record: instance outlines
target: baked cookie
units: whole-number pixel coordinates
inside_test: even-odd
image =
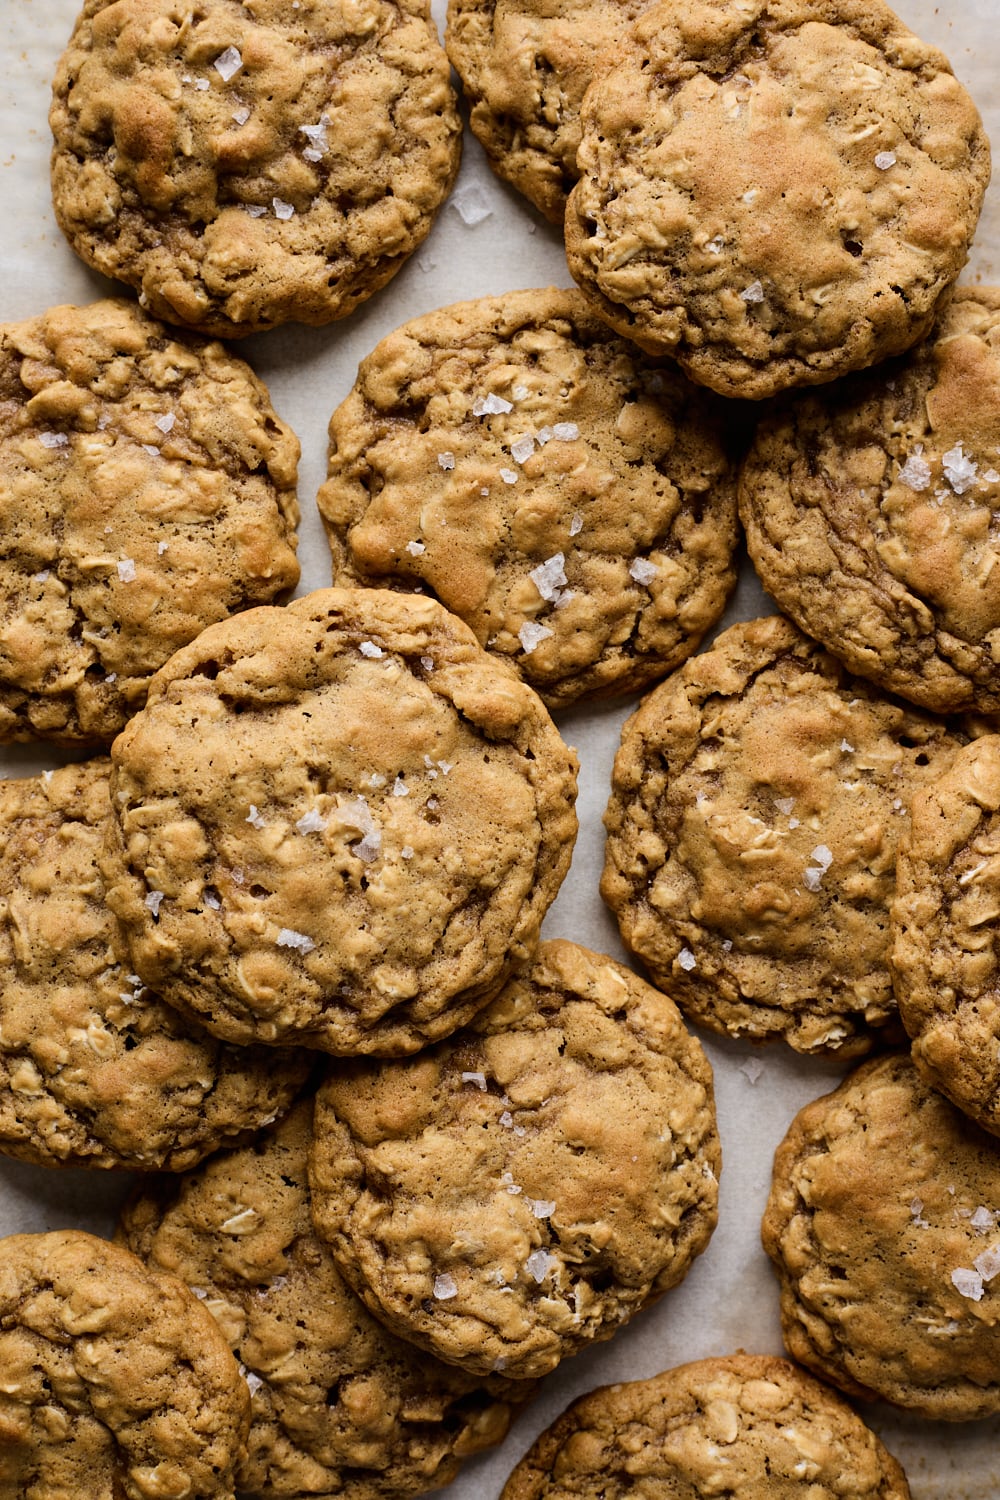
[[[527,197],[553,223],[562,225],[568,193],[577,179],[576,156],[580,141],[580,108],[585,91],[597,71],[607,66],[626,41],[630,24],[650,0],[449,0],[445,46],[470,105],[470,124],[494,171]]]
[[[240,1140],[284,1110],[308,1074],[310,1054],[223,1045],[151,994],[129,970],[117,924],[106,904],[98,863],[109,813],[109,761],[103,758],[25,779],[0,781],[0,1146],[0,1151],[37,1164],[182,1170],[220,1146]]]
[[[961,710],[1000,711],[1000,578],[995,541],[1000,501],[1000,289],[958,288],[929,339],[903,360],[841,383],[819,396],[805,394],[782,403],[762,420],[741,477],[740,500],[751,557],[766,588],[799,625],[859,673],[921,705],[943,713]]]
[[[530,1378],[550,1372],[563,1357],[613,1332],[646,1304],[681,1281],[715,1228],[720,1157],[710,1065],[671,1002],[622,966],[569,942],[543,942],[530,969],[512,981],[471,1027],[414,1060],[344,1064],[330,1073],[318,1092],[311,1177],[314,1220],[355,1289],[386,1326],[468,1371]]]
[[[86,0],[55,77],[50,123],[53,132],[52,187],[56,218],[75,251],[95,269],[135,287],[155,315],[219,336],[241,335],[290,320],[320,325],[344,316],[388,281],[425,237],[458,169],[461,131],[446,58],[425,0],[260,0],[248,7],[235,0],[201,0],[197,7],[167,7],[159,0]]]
[[[253,1396],[247,1458],[236,1475],[239,1491],[266,1498],[335,1495],[345,1500],[400,1500],[450,1482],[464,1458],[502,1440],[512,1415],[511,1398],[523,1400],[529,1390],[496,1378],[484,1385],[397,1338],[371,1317],[342,1279],[329,1252],[311,1229],[306,1163],[312,1131],[312,1100],[306,1099],[251,1147],[217,1155],[197,1172],[181,1178],[154,1178],[141,1185],[123,1212],[117,1236],[152,1267],[184,1279],[218,1321],[243,1368]]]
[[[792,386],[824,382],[903,351],[927,334],[939,303],[965,262],[990,172],[988,144],[977,111],[940,51],[916,38],[882,0],[752,0],[735,7],[727,0],[665,0],[640,14],[619,60],[591,84],[583,100],[578,182],[569,199],[564,226],[570,270],[602,317],[650,352],[672,354],[692,378],[730,397],[764,398]]]
[[[329,478],[316,497],[332,548],[334,583],[426,589],[469,624],[487,650],[509,659],[552,709],[593,694],[638,691],[682,661],[721,614],[735,580],[736,519],[730,419],[720,404],[662,363],[645,357],[594,317],[578,293],[550,288],[463,303],[411,321],[382,341],[361,365],[353,392],[330,419]]]
[[[88,1496],[95,1500],[163,1498],[198,1500],[233,1497],[235,1468],[242,1457],[249,1416],[249,1393],[224,1338],[213,1318],[177,1279],[150,1271],[125,1249],[76,1230],[9,1237],[0,1243],[0,1492],[5,1500],[31,1496]]]
[[[936,776],[965,737],[956,729],[881,695],[779,616],[734,625],[645,699],[623,729],[605,821],[608,835],[601,892],[616,915],[624,941],[689,1016],[719,1032],[761,1040],[780,1036],[799,1052],[837,1051],[845,1058],[868,1050],[877,1034],[896,1019],[888,957],[889,902],[893,896],[896,850],[913,792]]]
[[[471,1018],[533,952],[540,924],[569,865],[575,833],[576,763],[535,694],[478,646],[470,630],[431,600],[377,590],[328,590],[308,595],[285,608],[252,610],[206,631],[157,674],[147,706],[114,743],[107,874],[109,903],[124,925],[135,970],[164,998],[226,1040],[298,1043],[338,1053],[405,1053],[438,1039]]]
[[[993,1135],[1000,1135],[1000,959],[997,940],[1000,886],[1000,739],[993,734],[964,747],[941,776],[914,796],[910,828],[899,844],[897,870],[897,896],[892,908],[893,943],[890,956],[901,1019],[913,1040],[912,1057],[924,1078]]]
[[[251,605],[271,602],[293,589],[300,577],[296,556],[298,440],[274,412],[266,390],[247,365],[216,344],[172,334],[125,301],[105,300],[86,307],[59,306],[23,323],[0,325],[0,740],[54,739],[64,743],[109,742],[143,702],[151,673],[209,623]]]
[[[637,1492],[695,1500],[731,1495],[743,1500],[909,1500],[910,1492],[902,1468],[844,1400],[789,1362],[776,1357],[740,1354],[701,1360],[644,1380],[598,1388],[574,1402],[538,1439],[508,1479],[500,1500],[624,1500]]]
[[[864,1399],[879,1397],[935,1420],[971,1420],[1000,1412],[1000,1225],[1000,1162],[995,1143],[921,1079],[908,1057],[891,1054],[862,1065],[833,1092],[800,1110],[775,1156],[773,1182],[762,1229],[764,1247],[774,1262],[780,1283],[782,1330],[789,1354],[849,1394]]]

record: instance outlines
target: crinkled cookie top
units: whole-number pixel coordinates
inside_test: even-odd
[[[821,383],[902,351],[927,333],[940,298],[964,265],[990,172],[989,149],[977,111],[940,51],[916,38],[881,0],[685,0],[669,0],[640,14],[620,61],[592,83],[583,100],[578,182],[568,204],[565,223],[570,270],[603,318],[647,350],[672,354],[693,378],[727,395],[758,399],[795,385]]]
[[[166,5],[160,0],[87,0],[57,71],[50,121],[55,141],[51,178],[57,219],[77,253],[100,271],[134,286],[154,314],[221,337],[247,333],[292,319],[319,325],[343,316],[387,281],[425,236],[457,170],[461,136],[447,62],[425,0],[211,0]]]

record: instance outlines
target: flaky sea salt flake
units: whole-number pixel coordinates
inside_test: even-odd
[[[474,226],[491,216],[493,210],[481,188],[474,184],[451,195],[450,205],[468,227]]]
[[[485,1074],[480,1071],[463,1071],[461,1074],[461,1081],[465,1084],[473,1084],[479,1091],[486,1092],[487,1088],[487,1082]]]
[[[527,621],[519,628],[518,635],[524,654],[531,654],[543,640],[549,637],[553,634],[552,630],[534,621]]]
[[[149,891],[144,899],[144,904],[154,917],[158,917],[161,904],[164,899],[164,893],[155,889]]]
[[[557,1258],[545,1250],[540,1248],[532,1252],[525,1262],[525,1269],[537,1284],[541,1284],[558,1263]]]
[[[249,811],[245,821],[256,829],[261,829],[265,827],[265,821],[256,805],[251,804]]]
[[[435,1276],[433,1287],[433,1297],[438,1300],[448,1300],[456,1296],[458,1289],[454,1279],[449,1273],[442,1273]]]
[[[493,393],[491,393],[484,397],[477,398],[473,406],[473,415],[477,416],[505,414],[513,409],[512,403]]]
[[[321,832],[328,826],[326,821],[315,808],[312,808],[297,821],[295,826],[298,832],[304,835]]]
[[[996,1244],[989,1247],[974,1259],[973,1266],[984,1282],[992,1281],[1000,1272],[1000,1244]]]
[[[690,972],[697,967],[697,959],[691,950],[685,947],[680,950],[677,960],[680,967],[686,971]]]
[[[548,1218],[555,1212],[556,1204],[555,1200],[530,1200],[533,1215],[537,1218],[542,1219]]]
[[[564,568],[565,558],[563,552],[558,552],[528,572],[530,577],[542,598],[549,602],[553,602],[558,599],[562,587],[566,584],[567,580]]]
[[[410,540],[406,545],[405,549],[411,556],[418,556],[426,550],[424,543],[416,540]]]
[[[280,928],[276,940],[276,946],[293,949],[304,954],[311,952],[317,944],[307,935],[288,928]]]
[[[951,1280],[957,1291],[964,1297],[977,1302],[981,1299],[984,1293],[983,1279],[978,1270],[963,1268],[957,1268],[951,1274]]]
[[[895,165],[897,159],[895,155],[892,151],[884,151],[877,153],[874,159],[874,163],[877,169],[884,171],[888,170]]]
[[[972,486],[976,479],[978,471],[978,465],[964,454],[962,444],[958,443],[942,456],[942,465],[946,477],[955,493],[961,495]]]
[[[249,119],[251,114],[251,110],[249,106],[242,104],[232,112],[231,117],[236,124],[240,126],[246,124]]]
[[[169,434],[172,430],[176,422],[176,417],[174,413],[169,412],[163,414],[155,419],[154,424],[162,433]]]
[[[384,656],[384,651],[373,642],[368,640],[364,640],[359,643],[359,651],[365,657],[371,659],[377,659]]]
[[[517,463],[522,464],[531,456],[535,448],[535,438],[529,434],[523,434],[510,443],[509,447],[512,456]]]
[[[517,472],[506,467],[502,467],[499,472],[501,478],[506,485],[515,485],[518,481],[518,476]]]
[[[552,430],[553,438],[559,441],[574,441],[579,438],[580,434],[578,425],[573,422],[558,422],[553,425]]]
[[[455,457],[453,452],[449,451],[445,451],[437,453],[437,461],[438,465],[442,470],[447,471],[455,470]]]
[[[763,287],[759,280],[756,280],[751,283],[739,294],[741,299],[748,304],[757,304],[762,303],[765,299],[765,295]]]
[[[659,569],[647,559],[635,558],[630,565],[628,571],[633,580],[643,586],[651,584],[658,575]]]
[[[295,212],[294,205],[290,203],[286,202],[276,196],[271,200],[275,215],[280,220],[290,220],[293,216]]]
[[[121,559],[117,564],[117,572],[120,580],[127,583],[135,580],[136,576],[136,565],[133,559],[129,558]]]
[[[215,60],[213,65],[223,81],[227,82],[243,67],[243,61],[240,51],[234,46],[228,46]]]

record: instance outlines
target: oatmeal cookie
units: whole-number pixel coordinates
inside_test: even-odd
[[[897,1022],[888,962],[889,903],[894,893],[896,850],[914,790],[934,777],[965,738],[961,731],[880,694],[778,615],[733,626],[647,697],[623,729],[605,821],[608,835],[601,892],[615,913],[624,941],[689,1016],[717,1031],[757,1039],[782,1037],[799,1052],[838,1050],[844,1058],[869,1050],[877,1034]]]
[[[764,1246],[775,1265],[781,1287],[781,1319],[789,1354],[853,1397],[884,1399],[934,1420],[971,1420],[1000,1412],[1000,1224],[1000,1165],[995,1142],[921,1079],[907,1056],[889,1055],[863,1065],[832,1092],[799,1112],[775,1155],[773,1181],[762,1230]]]
[[[110,762],[103,758],[25,779],[0,780],[0,1152],[39,1164],[182,1171],[219,1146],[239,1140],[286,1108],[309,1071],[310,1054],[223,1045],[147,991],[125,960],[125,945],[105,900],[99,865],[104,827],[110,816],[108,792]]]
[[[958,288],[929,339],[904,359],[838,384],[820,397],[807,393],[782,403],[762,421],[740,479],[740,501],[751,556],[764,586],[799,625],[860,674],[924,707],[944,713],[960,710],[1000,711],[1000,452],[1000,289]]]
[[[624,1500],[638,1493],[705,1500],[729,1494],[743,1500],[909,1500],[910,1492],[901,1467],[845,1401],[785,1359],[741,1354],[699,1360],[645,1380],[599,1388],[579,1399],[538,1439],[507,1481],[500,1500]]]
[[[384,1329],[347,1287],[310,1221],[307,1155],[312,1133],[312,1100],[306,1099],[252,1146],[218,1155],[186,1178],[152,1178],[138,1188],[123,1212],[117,1237],[153,1268],[182,1278],[218,1320],[253,1391],[248,1455],[237,1474],[238,1489],[264,1500],[335,1495],[342,1500],[400,1500],[450,1482],[463,1459],[503,1440],[513,1405],[530,1394],[528,1388],[495,1378],[485,1385],[436,1360]]]
[[[157,674],[147,706],[115,741],[107,870],[109,902],[126,929],[134,969],[164,998],[226,1040],[298,1043],[335,1052],[407,1053],[447,1034],[487,1003],[535,947],[540,923],[566,872],[576,831],[576,763],[532,689],[479,648],[470,630],[433,601],[384,591],[330,589],[305,596],[285,608],[252,610],[206,631]]]
[[[240,335],[292,320],[319,325],[343,316],[387,282],[424,238],[458,168],[461,130],[445,55],[424,0],[256,0],[251,8],[232,0],[202,0],[196,7],[153,0],[86,0],[56,74],[50,118],[53,135],[52,188],[56,218],[75,251],[100,272],[137,288],[142,303],[158,316],[218,336]]]
[[[585,696],[639,690],[681,663],[719,617],[735,580],[736,517],[732,430],[739,425],[716,399],[694,387],[667,363],[645,357],[595,318],[577,292],[549,288],[459,304],[411,321],[383,340],[361,365],[354,390],[330,420],[329,478],[317,496],[333,552],[334,583],[426,589],[471,626],[483,646],[512,662],[552,709]]]
[[[792,386],[826,381],[906,350],[928,332],[939,303],[966,261],[990,172],[989,148],[976,108],[941,52],[914,36],[881,0],[689,0],[681,5],[665,0],[639,15],[620,60],[591,84],[583,100],[578,180],[567,205],[565,231],[570,270],[602,317],[650,352],[672,354],[691,377],[727,395],[760,399]]]
[[[124,300],[103,300],[86,307],[59,306],[24,322],[0,326],[0,740],[51,739],[65,743],[108,743],[144,701],[148,680],[174,650],[192,640],[205,625],[251,605],[270,603],[294,589],[300,575],[296,557],[298,439],[274,412],[266,390],[247,365],[215,343],[171,333]]]
[[[311,1173],[314,1219],[350,1281],[372,1311],[396,1332],[469,1371],[529,1378],[550,1372],[563,1357],[611,1334],[645,1305],[681,1281],[715,1228],[720,1157],[710,1065],[669,1000],[622,966],[570,942],[543,942],[532,968],[512,981],[471,1027],[413,1060],[343,1064],[319,1089]]]
[[[232,1500],[236,1465],[242,1459],[249,1416],[249,1393],[218,1325],[180,1280],[151,1271],[127,1250],[75,1230],[11,1236],[0,1242],[0,1498],[18,1500],[28,1496],[87,1496],[91,1500]]]

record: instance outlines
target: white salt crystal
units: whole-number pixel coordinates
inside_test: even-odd
[[[877,168],[882,171],[886,171],[896,164],[896,155],[891,151],[878,152],[874,159],[874,163]]]
[[[315,808],[310,810],[299,819],[295,825],[298,832],[304,835],[325,830],[328,825],[326,821]]]
[[[543,599],[551,602],[557,600],[561,588],[568,581],[564,570],[565,554],[558,552],[530,571],[529,575]]]
[[[249,811],[245,821],[257,829],[262,829],[265,825],[265,820],[255,805],[251,803]]]
[[[235,123],[241,126],[245,124],[250,117],[251,111],[250,107],[244,104],[233,111],[231,116]]]
[[[923,444],[915,444],[913,450],[900,470],[899,479],[914,491],[920,492],[925,490],[929,487],[931,480],[931,470],[929,464],[922,458]]]
[[[417,556],[423,553],[426,549],[424,544],[416,540],[411,540],[406,545],[406,551],[413,556]]]
[[[384,651],[373,642],[366,640],[359,643],[359,651],[365,657],[371,659],[377,659],[383,657]]]
[[[307,935],[289,928],[281,928],[276,939],[276,946],[284,948],[290,948],[306,954],[315,948],[315,942]]]
[[[463,1083],[470,1083],[484,1093],[487,1089],[487,1082],[485,1074],[480,1071],[463,1071],[461,1074],[461,1079]]]
[[[984,1250],[972,1263],[984,1282],[992,1281],[1000,1272],[1000,1245],[993,1245]]]
[[[271,200],[275,215],[280,220],[290,220],[295,211],[293,204],[285,202],[276,196]]]
[[[697,966],[697,959],[690,949],[684,947],[679,952],[677,962],[686,971],[693,971]]]
[[[136,566],[134,560],[128,558],[120,560],[117,564],[117,570],[120,581],[129,582],[136,580]]]
[[[437,461],[440,469],[447,471],[455,469],[455,458],[453,453],[449,451],[445,451],[437,454]]]
[[[583,517],[578,513],[574,513],[570,523],[569,532],[570,536],[576,536],[583,530]]]
[[[520,1186],[515,1183],[511,1172],[506,1170],[501,1176],[500,1181],[505,1186],[507,1193],[515,1196],[521,1194],[522,1190]]]
[[[970,1217],[971,1226],[979,1232],[983,1232],[994,1227],[995,1221],[995,1215],[986,1206],[979,1206]]]
[[[264,1382],[257,1374],[246,1369],[243,1373],[245,1381],[252,1396],[263,1386]]]
[[[229,46],[215,60],[213,65],[223,80],[227,82],[238,72],[243,65],[242,55],[235,46]]]
[[[392,791],[392,795],[398,798],[408,796],[410,793],[403,777],[397,776],[393,784]]]
[[[509,413],[513,408],[512,403],[497,395],[491,393],[484,397],[477,398],[473,406],[473,415],[478,416]]]
[[[515,461],[522,464],[529,458],[534,451],[535,445],[535,439],[529,434],[524,434],[509,444],[511,454]]]
[[[165,434],[170,433],[176,422],[176,417],[174,413],[165,413],[155,419],[154,424],[159,430]]]
[[[978,1302],[984,1294],[983,1278],[977,1270],[962,1268],[958,1268],[951,1273],[951,1281],[962,1296]]]
[[[638,583],[643,586],[648,586],[658,575],[659,570],[655,564],[651,563],[648,559],[636,558],[631,563],[628,570],[630,576]]]
[[[504,483],[508,485],[515,485],[518,481],[518,476],[517,472],[505,467],[500,469],[500,476]]]
[[[946,477],[955,493],[960,495],[970,488],[976,480],[978,465],[964,455],[962,444],[958,443],[942,456],[942,464]]]
[[[458,1288],[454,1279],[448,1272],[436,1275],[433,1285],[433,1296],[438,1300],[447,1300],[456,1296]]]
[[[742,300],[748,304],[757,304],[762,303],[765,299],[764,291],[760,280],[755,280],[739,294]]]
[[[556,1257],[543,1249],[537,1249],[530,1254],[525,1263],[525,1269],[538,1285],[540,1284],[558,1263]]]
[[[553,634],[552,630],[533,621],[527,621],[520,627],[518,634],[520,642],[525,654],[531,654],[542,641]]]
[[[553,1200],[530,1200],[533,1215],[537,1218],[542,1219],[548,1218],[554,1213],[557,1203]]]
[[[563,441],[573,441],[579,438],[579,429],[577,424],[572,422],[558,422],[553,424],[552,431],[553,436],[556,440]]]
[[[150,890],[145,897],[144,903],[154,917],[158,916],[161,904],[164,898],[164,893],[157,890]]]
[[[451,195],[450,205],[466,225],[473,226],[481,222],[492,214],[492,208],[484,193],[477,185],[473,185]]]

